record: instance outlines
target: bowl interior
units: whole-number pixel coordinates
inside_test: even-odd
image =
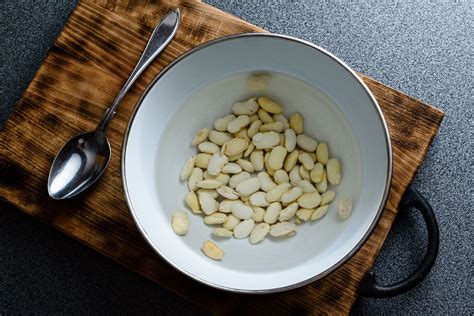
[[[266,36],[249,36],[233,38],[211,44],[188,55],[168,69],[148,91],[132,120],[123,155],[123,175],[130,207],[138,226],[152,247],[173,265],[189,275],[210,285],[237,291],[270,291],[284,289],[324,275],[345,259],[364,238],[378,216],[389,175],[389,154],[383,122],[370,96],[356,78],[343,66],[325,53],[307,44],[285,38]],[[189,213],[191,224],[188,234],[183,237],[175,235],[170,226],[171,214],[176,209],[185,209],[183,198],[187,190],[186,182],[179,182],[180,171],[187,158],[197,152],[189,143],[198,129],[205,127],[212,128],[214,120],[230,113],[232,103],[261,95],[268,96],[283,105],[286,116],[297,111],[303,114],[306,134],[329,144],[330,155],[341,159],[343,174],[342,184],[334,188],[338,197],[351,197],[354,205],[353,215],[345,222],[338,219],[335,202],[321,220],[300,225],[295,236],[284,239],[268,238],[258,245],[250,245],[248,240],[220,239],[212,236],[213,227],[203,224],[202,217]],[[202,242],[211,238],[226,252],[222,262],[212,261],[203,255],[200,249]],[[262,90],[249,85],[248,77],[256,73],[267,73],[271,78]]]

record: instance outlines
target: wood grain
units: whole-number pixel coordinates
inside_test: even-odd
[[[381,248],[396,214],[400,198],[412,181],[443,118],[442,112],[371,79],[361,75],[378,100],[389,125],[393,147],[394,169],[389,201],[376,229],[362,249],[343,266],[327,277],[302,288],[283,293],[257,296],[232,294],[208,288],[184,276],[167,264],[151,250],[135,228],[124,201],[120,178],[120,152],[124,130],[133,108],[144,89],[163,68],[178,56],[200,43],[226,35],[247,32],[259,32],[263,30],[199,1],[147,1],[93,0],[81,2],[75,10],[0,134],[0,197],[29,214],[47,223],[120,263],[217,314],[240,314],[248,312],[291,314],[348,313],[357,296],[360,282],[371,267]],[[100,117],[122,86],[137,60],[153,27],[162,15],[177,5],[182,9],[182,22],[176,37],[165,51],[146,71],[126,96],[120,109],[110,127],[110,139],[113,150],[113,158],[104,176],[94,187],[78,197],[65,201],[54,201],[48,197],[46,187],[48,172],[55,153],[72,135],[94,128]]]

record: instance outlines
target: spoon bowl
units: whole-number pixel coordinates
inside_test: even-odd
[[[81,192],[93,184],[102,174],[105,170],[110,160],[111,154],[111,148],[108,140],[103,132],[96,130],[97,131],[83,133],[74,137],[63,146],[53,161],[48,180],[48,192],[51,197],[55,199],[64,199],[72,197]]]

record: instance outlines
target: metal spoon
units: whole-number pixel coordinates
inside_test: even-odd
[[[51,197],[55,199],[64,199],[72,197],[83,191],[92,185],[104,172],[110,160],[111,152],[109,141],[106,136],[108,127],[119,105],[126,93],[143,71],[158,54],[165,48],[175,35],[179,24],[180,14],[179,9],[175,9],[164,17],[155,28],[137,64],[132,73],[115,99],[112,104],[106,111],[95,131],[79,134],[73,138],[61,148],[54,160],[51,167],[48,180],[48,192]]]

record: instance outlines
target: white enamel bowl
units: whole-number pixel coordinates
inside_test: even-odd
[[[175,61],[156,78],[144,94],[134,112],[126,132],[122,154],[122,173],[125,196],[132,215],[139,229],[152,248],[174,267],[191,277],[210,286],[231,291],[253,293],[277,292],[301,286],[327,275],[349,259],[365,242],[375,226],[385,205],[390,183],[392,166],[390,141],[387,127],[379,107],[369,90],[351,69],[331,54],[312,44],[287,36],[264,34],[245,34],[212,41],[190,51]],[[184,162],[197,151],[190,144],[195,132],[204,127],[212,128],[214,120],[229,113],[234,102],[246,99],[255,95],[265,95],[282,104],[286,115],[297,111],[303,113],[305,133],[329,144],[331,156],[338,157],[342,164],[342,182],[336,189],[337,197],[351,197],[354,206],[352,215],[346,222],[338,219],[335,202],[321,220],[300,225],[295,236],[281,240],[268,238],[258,245],[252,245],[246,240],[217,240],[212,235],[213,228],[203,224],[201,216],[190,214],[191,225],[187,236],[177,236],[170,227],[171,215],[175,209],[185,209],[183,198],[187,190],[186,182],[179,182],[179,175]],[[226,253],[221,262],[210,260],[200,250],[201,244],[208,239],[215,240]],[[248,74],[269,72],[271,79],[264,91],[252,92],[247,81]]]

